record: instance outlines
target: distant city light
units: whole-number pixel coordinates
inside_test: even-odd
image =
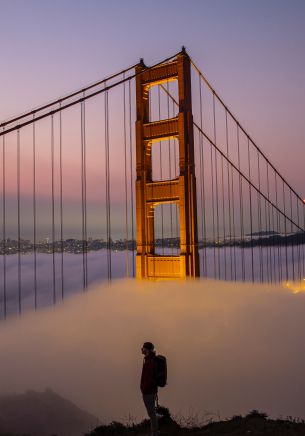
[[[297,281],[288,281],[283,283],[285,287],[292,291],[294,293],[305,292],[305,278],[301,279],[303,280]]]

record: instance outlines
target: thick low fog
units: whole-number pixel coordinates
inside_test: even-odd
[[[260,247],[254,247],[253,252],[250,248],[242,250],[237,247],[218,248],[215,253],[213,248],[199,251],[201,275],[210,278],[216,278],[232,280],[243,280],[242,266],[243,260],[245,265],[245,281],[252,281],[252,253],[254,258],[253,273],[254,281],[280,281],[287,277],[291,279],[305,269],[303,259],[299,256],[299,262],[294,262],[293,247],[289,246],[278,259],[272,253],[273,263],[269,259],[269,250],[264,250],[260,253]],[[41,308],[53,304],[53,273],[54,271],[56,301],[60,301],[64,297],[74,294],[83,290],[83,256],[80,254],[64,253],[62,258],[61,253],[55,253],[53,265],[53,256],[45,253],[37,253],[36,260],[36,277],[37,307]],[[0,256],[0,319],[4,317],[4,303],[3,298],[6,294],[6,312],[8,317],[18,313],[18,256],[15,254],[4,257]],[[35,278],[34,257],[33,253],[20,256],[20,281],[21,307],[23,311],[34,307],[35,295],[34,276]],[[91,251],[87,255],[87,276],[88,284],[92,285],[108,280],[107,257],[107,250]],[[126,278],[126,251],[113,251],[111,253],[112,264],[111,268],[112,278],[119,279]],[[133,252],[128,250],[128,276],[133,275]],[[4,266],[6,271],[5,288],[4,290],[4,282],[1,278],[4,274]],[[216,267],[219,260],[221,266],[220,270]],[[170,249],[165,249],[171,253]]]
[[[169,368],[168,386],[160,391],[160,402],[168,407],[175,414],[211,413],[218,417],[229,417],[235,414],[242,414],[256,408],[274,416],[289,415],[305,418],[305,347],[305,294],[293,292],[281,286],[240,284],[213,281],[177,282],[153,282],[125,280],[97,286],[83,294],[74,295],[55,307],[27,313],[20,318],[11,318],[0,325],[0,351],[1,393],[23,392],[28,389],[41,390],[49,387],[100,418],[104,422],[111,420],[125,420],[129,414],[138,420],[145,416],[139,389],[139,381],[142,363],[140,349],[143,341],[154,341],[158,352],[167,356]]]

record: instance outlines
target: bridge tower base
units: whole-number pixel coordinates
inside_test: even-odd
[[[191,88],[191,70],[190,59],[184,50],[172,61],[147,70],[142,62],[136,68],[136,108],[137,112],[136,129],[136,227],[136,243],[137,247],[136,262],[136,277],[158,279],[195,277],[199,276],[199,263],[197,229],[197,209],[193,127]],[[180,254],[176,256],[164,256],[155,254],[154,238],[154,211],[156,206],[168,203],[176,203],[179,209],[180,227]],[[179,146],[179,176],[175,179],[163,181],[152,181],[152,148],[155,142],[165,140],[170,138],[177,138]],[[149,89],[153,86],[160,85],[174,80],[178,80],[179,102],[179,112],[177,117],[154,122],[149,120]]]

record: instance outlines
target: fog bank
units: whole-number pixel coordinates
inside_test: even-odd
[[[214,281],[178,282],[149,282],[130,280],[124,280],[96,286],[85,293],[72,296],[56,307],[28,313],[19,319],[14,318],[0,324],[0,349],[1,393],[22,392],[27,389],[43,390],[49,387],[105,421],[125,419],[129,413],[137,419],[145,417],[139,389],[139,380],[142,363],[140,349],[143,341],[154,341],[159,353],[167,355],[169,368],[168,386],[160,391],[160,402],[169,407],[172,412],[185,414],[208,411],[224,417],[245,413],[254,407],[275,416],[290,415],[305,418],[305,353],[304,349],[305,331],[305,293],[295,294],[283,286],[240,284]]]

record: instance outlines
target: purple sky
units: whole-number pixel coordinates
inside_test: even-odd
[[[144,57],[146,64],[150,65],[180,50],[183,45],[223,99],[274,164],[298,192],[305,197],[304,163],[305,159],[305,126],[304,122],[305,104],[305,3],[301,0],[232,0],[172,1],[162,2],[157,0],[153,3],[139,0],[105,2],[101,1],[56,0],[48,1],[29,0],[25,2],[13,0],[0,0],[1,12],[0,45],[2,66],[0,70],[0,120],[4,119],[49,101],[137,62],[140,57]],[[89,168],[94,173],[98,171],[98,165],[89,159]],[[39,171],[44,172],[42,159]],[[23,157],[26,163],[26,149]],[[26,174],[23,181],[26,187]],[[45,189],[41,186],[42,196]]]

